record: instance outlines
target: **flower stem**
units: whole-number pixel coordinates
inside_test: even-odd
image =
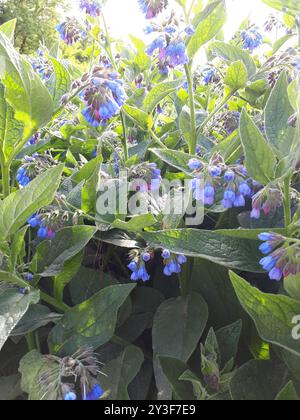
[[[284,184],[284,210],[285,222],[285,226],[286,228],[290,226],[292,222],[291,205],[291,196],[290,192],[291,176],[289,176],[285,179]]]
[[[187,79],[188,87],[190,112],[191,124],[191,141],[189,145],[189,153],[193,155],[197,154],[196,153],[197,141],[196,116],[195,103],[194,97],[193,84],[191,69],[190,65],[186,65],[184,66]]]
[[[57,310],[64,313],[71,309],[70,307],[62,302],[60,302],[54,298],[44,292],[41,291],[40,293],[41,297],[41,300],[47,303]]]
[[[166,146],[154,132],[152,129],[149,129],[149,133],[153,139],[157,144],[158,145],[162,148],[164,149],[168,149],[167,148]]]
[[[33,332],[26,334],[26,339],[29,352],[34,351],[32,350],[36,350],[37,346],[36,345],[35,336]]]

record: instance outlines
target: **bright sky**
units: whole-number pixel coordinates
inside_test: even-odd
[[[130,34],[144,38],[143,29],[145,26],[145,19],[139,8],[137,0],[108,0],[108,4],[106,7],[106,13],[112,35],[118,38],[124,39]],[[228,0],[226,1],[228,12],[228,19],[225,32],[226,32],[226,37],[230,38],[238,28],[241,22],[250,15],[251,21],[259,26],[263,24],[270,13],[276,13],[276,11],[267,6],[260,0]]]

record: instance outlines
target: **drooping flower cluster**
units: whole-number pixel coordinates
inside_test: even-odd
[[[136,282],[140,280],[147,283],[150,279],[150,275],[148,274],[146,264],[154,258],[155,252],[153,249],[147,249],[141,252],[137,251],[133,251],[131,254],[131,261],[128,266],[128,267],[132,273],[131,278],[132,281]],[[164,267],[164,271],[163,272],[165,276],[170,277],[174,274],[181,274],[181,266],[187,262],[187,258],[183,255],[176,255],[166,249],[162,251],[162,255]]]
[[[253,26],[245,30],[243,30],[241,36],[243,44],[243,49],[248,50],[252,52],[263,44],[263,37],[259,31],[255,26]]]
[[[251,218],[258,220],[261,216],[262,211],[266,216],[280,207],[283,203],[283,196],[282,191],[275,187],[266,187],[257,192],[253,197],[252,202],[252,207],[253,209],[251,213]]]
[[[134,190],[146,193],[150,191],[158,191],[161,185],[162,181],[161,170],[158,168],[156,163],[150,163],[146,162],[135,166],[131,168],[129,175],[129,179],[131,183],[131,190]]]
[[[209,68],[205,68],[202,73],[203,81],[206,86],[212,83],[218,82],[220,80],[216,73],[216,69],[212,67],[207,67]]]
[[[283,277],[287,277],[291,275],[295,275],[300,272],[300,242],[297,240],[287,239],[282,236],[275,233],[261,233],[258,238],[264,243],[260,247],[260,251],[267,256],[262,259],[260,263],[264,269],[269,272],[269,276],[271,280],[280,281]]]
[[[43,81],[48,81],[53,74],[54,71],[52,63],[46,58],[45,53],[43,50],[39,49],[37,52],[37,56],[31,57],[29,57],[29,61],[33,69],[39,74]]]
[[[146,263],[150,261],[152,259],[153,255],[152,251],[150,251],[150,253],[147,249],[145,252],[132,254],[134,256],[133,257],[128,267],[132,273],[131,278],[132,281],[136,282],[140,280],[144,282],[148,282],[150,280],[150,276],[147,271],[146,267]]]
[[[62,210],[57,206],[54,205],[44,209],[30,217],[27,222],[33,230],[34,229],[38,228],[37,234],[40,239],[46,239],[53,240],[55,237],[57,231],[61,229],[70,219],[68,211]]]
[[[140,7],[141,11],[145,14],[147,20],[148,19],[152,19],[158,15],[160,13],[166,8],[168,4],[168,0],[138,0]]]
[[[101,12],[101,7],[100,3],[96,0],[80,0],[80,4],[79,5],[81,10],[85,12],[87,14],[93,17],[97,17],[100,16]]]
[[[39,215],[35,214],[27,221],[31,228],[34,228],[32,229],[38,228],[37,234],[40,239],[46,239],[53,240],[55,237],[55,231],[51,226],[50,228],[49,220],[40,217]]]
[[[104,392],[97,380],[97,376],[101,373],[99,370],[99,363],[96,356],[91,348],[87,347],[82,347],[74,355],[61,358],[53,355],[43,356],[45,363],[45,368],[39,379],[40,390],[40,400],[54,400],[75,401],[79,399],[86,401],[94,401],[98,400],[103,396]]]
[[[59,33],[61,38],[66,44],[71,46],[72,45],[77,42],[81,40],[86,36],[85,32],[81,29],[79,24],[77,20],[73,18],[67,18],[67,20],[57,25],[57,30]]]
[[[164,268],[164,274],[165,276],[170,277],[174,274],[180,274],[181,272],[181,267],[182,265],[187,263],[187,259],[186,256],[182,255],[178,255],[172,254],[169,250],[165,249],[162,253],[162,256],[165,267]]]
[[[208,165],[195,158],[190,160],[188,165],[190,170],[193,171],[194,179],[191,181],[190,186],[194,193],[194,199],[198,201],[204,201],[205,206],[206,205],[212,206],[215,202],[218,189],[223,189],[223,197],[222,204],[225,209],[236,207],[237,208],[245,206],[247,198],[253,196],[252,181],[249,179],[246,168],[241,164],[232,165],[228,167],[225,163],[222,157],[218,155],[214,155]]]
[[[41,137],[41,133],[37,132],[39,133],[34,134],[29,140],[27,144],[27,146],[31,146],[37,144]]]
[[[118,73],[105,70],[99,68],[95,68],[89,86],[84,91],[82,96],[85,103],[85,107],[82,112],[83,115],[87,122],[94,127],[101,125],[105,126],[112,117],[113,119],[121,109],[127,99],[125,91],[123,86],[123,82],[120,78]]]
[[[31,156],[25,156],[22,166],[18,170],[16,175],[16,179],[21,187],[26,187],[36,176],[57,164],[50,155],[40,155],[36,153]],[[33,139],[33,137],[30,141],[30,145]]]

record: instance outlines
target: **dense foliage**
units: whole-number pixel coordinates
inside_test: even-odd
[[[36,54],[25,57],[13,46],[16,21],[12,19],[0,27],[0,155],[2,195],[0,207],[0,399],[59,400],[163,400],[298,400],[300,395],[300,231],[299,186],[300,150],[299,136],[300,6],[295,0],[263,0],[267,4],[283,13],[269,18],[263,29],[246,20],[232,39],[225,43],[222,29],[226,21],[226,0],[192,1],[138,0],[145,22],[148,43],[131,35],[131,46],[112,38],[105,17],[105,2],[80,0],[81,18],[69,16],[56,27],[63,49],[41,47]],[[80,53],[86,60],[70,60],[71,49]]]

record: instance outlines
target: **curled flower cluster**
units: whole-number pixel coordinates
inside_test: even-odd
[[[166,8],[168,4],[168,0],[138,0],[140,7],[141,11],[145,14],[147,20],[148,19],[152,19],[154,18]]]
[[[186,256],[182,255],[173,255],[169,250],[165,249],[162,253],[163,261],[165,266],[164,271],[164,275],[168,277],[170,277],[174,274],[180,274],[181,272],[181,267],[182,265],[187,263],[187,259]]]
[[[52,229],[47,221],[47,219],[42,219],[39,215],[35,214],[27,221],[31,228],[36,229],[34,228],[38,228],[37,234],[40,239],[46,239],[53,240],[55,237],[55,233],[54,229]]]
[[[123,81],[119,78],[119,74],[115,72],[111,72],[107,70],[98,69],[96,68],[91,79],[90,84],[83,92],[83,99],[85,103],[85,107],[82,112],[85,119],[94,127],[101,125],[105,126],[111,118],[117,115],[127,98],[123,85]]]
[[[21,187],[25,187],[30,183],[32,179],[25,166],[23,166],[19,168],[17,172],[16,179]]]
[[[194,198],[198,201],[204,201],[204,205],[213,205],[215,202],[216,193],[218,188],[223,187],[223,197],[222,204],[225,209],[244,207],[246,203],[246,198],[252,196],[253,192],[251,185],[251,180],[249,180],[246,168],[243,165],[239,164],[228,167],[220,156],[214,156],[208,165],[201,162],[196,158],[190,160],[188,165],[190,170],[194,172],[195,178],[190,182],[190,187],[194,192]],[[204,176],[205,181],[201,182]]]
[[[33,276],[31,273],[26,273],[24,276],[24,280],[28,282],[29,283],[31,283],[32,282],[34,277]],[[27,290],[28,289],[21,287],[23,288],[19,288],[19,293],[25,295]]]
[[[31,156],[25,156],[22,166],[18,170],[16,175],[16,179],[21,187],[26,187],[36,176],[57,164],[50,155],[40,155],[36,153]],[[33,137],[29,142],[34,145],[31,141],[35,141]]]
[[[29,140],[27,144],[27,146],[31,146],[37,144],[41,137],[41,133],[37,132],[39,133],[34,134]]]
[[[131,186],[133,190],[134,190],[146,193],[150,191],[158,191],[161,185],[162,181],[161,170],[158,168],[156,163],[148,163],[146,162],[133,167],[132,166],[129,176],[129,178],[132,184]]]
[[[263,44],[263,37],[256,27],[252,25],[249,29],[242,31],[241,37],[243,42],[243,49],[248,50],[252,52]]]
[[[47,81],[49,80],[53,73],[53,66],[46,57],[44,51],[40,49],[40,50],[37,51],[37,56],[35,57],[31,57],[30,56],[29,61],[33,69],[39,74],[42,79],[42,80]]]
[[[252,205],[253,209],[251,213],[251,218],[256,219],[260,219],[262,211],[266,216],[268,215],[282,205],[283,201],[283,194],[279,189],[275,188],[271,188],[267,187],[259,191],[253,197],[252,201]]]
[[[258,238],[264,243],[260,247],[260,251],[267,256],[262,259],[260,263],[264,269],[269,272],[269,276],[271,280],[280,281],[283,277],[285,278],[291,275],[295,275],[300,272],[300,252],[299,241],[289,240],[275,233],[261,233]]]
[[[140,280],[144,282],[148,282],[150,280],[150,276],[147,271],[145,263],[149,262],[151,260],[152,256],[150,252],[146,251],[140,255],[135,257],[130,263],[127,267],[132,271],[131,280],[135,282],[136,282]]]
[[[216,69],[212,67],[210,67],[205,69],[204,69],[202,73],[203,81],[206,86],[212,83],[218,82],[220,80],[216,73]]]
[[[100,16],[101,12],[101,7],[100,3],[96,0],[80,0],[80,4],[79,5],[81,10],[87,12],[85,13],[93,17],[97,17]]]
[[[66,21],[61,23],[62,24],[57,25],[57,30],[59,33],[61,38],[66,44],[71,46],[72,45],[77,42],[81,40],[86,36],[85,32],[81,29],[79,24],[77,20],[75,19],[68,18]]]

